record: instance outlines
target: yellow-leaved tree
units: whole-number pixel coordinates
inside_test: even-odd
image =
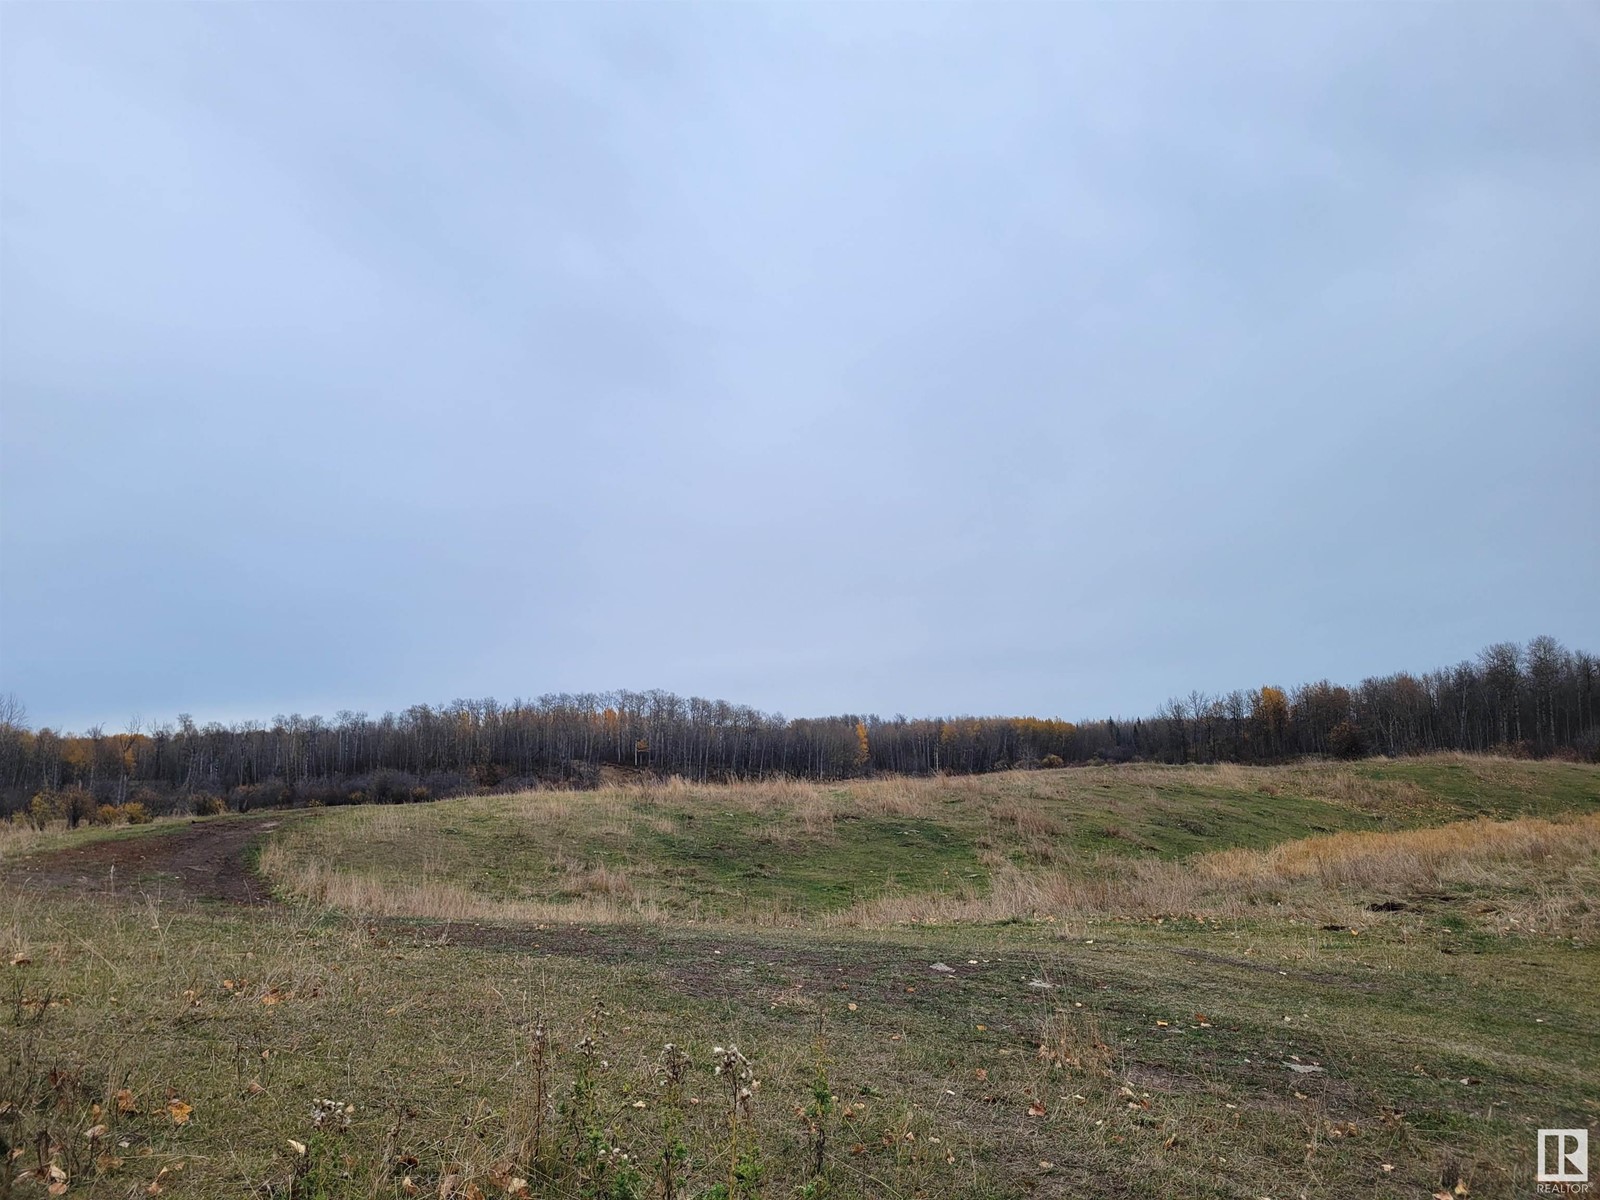
[[[1266,757],[1277,757],[1284,752],[1290,716],[1289,702],[1284,689],[1269,685],[1253,694],[1250,718],[1251,735],[1257,746],[1257,752]]]

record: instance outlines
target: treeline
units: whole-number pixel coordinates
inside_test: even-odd
[[[345,711],[333,717],[279,716],[270,724],[200,725],[183,715],[175,723],[72,735],[28,727],[19,705],[0,710],[0,810],[89,819],[120,813],[423,800],[474,791],[597,785],[607,769],[705,780],[783,776],[830,779],[878,773],[972,773],[1102,761],[1269,762],[1302,755],[1400,755],[1451,750],[1600,759],[1600,659],[1538,637],[1524,647],[1503,642],[1454,667],[1420,675],[1395,674],[1348,687],[1322,682],[1175,698],[1151,718],[1069,721],[1028,718],[888,718],[864,714],[804,719],[660,691],[545,696],[529,702],[462,701],[377,716]]]

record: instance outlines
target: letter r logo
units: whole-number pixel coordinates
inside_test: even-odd
[[[1569,1130],[1539,1129],[1538,1134],[1538,1159],[1537,1182],[1586,1182],[1588,1178],[1588,1131],[1584,1129]]]

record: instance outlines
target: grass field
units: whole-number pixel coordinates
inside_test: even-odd
[[[118,832],[0,832],[0,1123],[16,1194],[241,1196],[1292,1197],[1532,1196],[1535,1130],[1600,1121],[1600,768],[1445,757],[1438,759],[1253,769],[1125,767],[946,779],[694,788],[675,784],[167,823]],[[220,876],[243,866],[257,861],[278,901],[256,905]]]

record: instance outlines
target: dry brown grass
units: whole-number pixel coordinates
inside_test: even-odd
[[[0,821],[0,863],[22,856],[38,848],[47,836],[47,831],[39,829],[30,822],[19,820]],[[66,821],[50,823],[58,828],[48,831],[57,834],[66,832]]]
[[[1035,1057],[1049,1069],[1080,1072],[1090,1078],[1110,1075],[1115,1054],[1097,1016],[1092,1012],[1054,1008],[1041,1019],[1037,1030],[1038,1048]]]
[[[632,873],[628,870],[601,862],[589,863],[564,858],[560,864],[561,874],[560,891],[580,899],[603,897],[632,901],[649,898],[645,890],[638,886]]]
[[[1563,821],[1529,818],[1503,822],[1480,820],[1398,832],[1332,834],[1285,843],[1265,850],[1232,849],[1198,855],[1186,860],[1100,859],[1092,872],[1026,871],[997,861],[990,888],[982,895],[889,896],[864,901],[832,918],[836,923],[852,925],[970,921],[987,922],[1042,917],[1120,916],[1145,919],[1164,916],[1239,917],[1260,913],[1264,905],[1280,916],[1315,917],[1350,913],[1364,898],[1403,898],[1457,891],[1494,893],[1494,904],[1478,907],[1496,926],[1528,933],[1593,934],[1600,924],[1600,813]]]
[[[1061,823],[1036,807],[1013,801],[1002,801],[991,806],[989,812],[991,820],[1011,825],[1019,836],[1023,838],[1064,836],[1068,831]]]
[[[1079,768],[1074,772],[1085,789],[1107,782],[1150,789],[1153,797],[1158,790],[1184,784],[1229,791],[1270,795],[1291,794],[1345,808],[1367,811],[1381,807],[1397,813],[1432,800],[1428,792],[1409,780],[1376,779],[1344,764],[1318,762],[1281,766],[1253,766],[1228,763],[1201,765],[1136,764],[1119,766]]]
[[[1481,820],[1392,832],[1343,832],[1285,843],[1263,851],[1233,849],[1201,855],[1193,863],[1202,874],[1217,880],[1313,879],[1327,887],[1351,886],[1382,889],[1432,887],[1458,868],[1478,868],[1485,864],[1520,864],[1600,854],[1600,814],[1591,814],[1566,821],[1526,818],[1509,821]]]
[[[261,850],[261,870],[286,894],[310,904],[361,915],[458,920],[487,920],[533,922],[661,922],[667,917],[648,893],[636,887],[626,874],[603,865],[567,864],[563,876],[564,889],[574,893],[574,899],[559,901],[508,900],[488,897],[433,876],[402,882],[342,871],[323,860],[296,861],[278,843],[269,843]]]
[[[733,784],[693,784],[679,777],[638,782],[593,793],[574,801],[571,794],[532,792],[510,797],[518,811],[533,819],[560,823],[577,816],[590,826],[597,806],[612,814],[606,822],[608,831],[625,836],[631,823],[642,822],[671,833],[678,829],[672,818],[640,813],[642,802],[702,802],[722,810],[747,813],[763,819],[762,836],[781,843],[802,836],[811,839],[832,836],[839,816],[925,818],[953,798],[978,799],[982,793],[977,780],[893,776],[823,785],[812,781],[777,778]]]
[[[657,802],[676,806],[699,801],[725,811],[736,811],[797,825],[809,835],[828,834],[840,813],[859,815],[925,816],[929,811],[934,797],[949,782],[935,779],[890,777],[825,784],[802,780],[778,778],[729,784],[697,784],[675,776],[664,779],[647,778],[585,794],[532,792],[501,798],[530,818],[560,822],[580,814],[588,823],[599,805],[615,812],[615,827],[624,831],[630,821],[641,820],[639,810]]]
[[[1392,814],[1398,814],[1437,803],[1437,799],[1410,780],[1374,779],[1348,767],[1320,763],[1312,767],[1297,766],[1284,771],[1278,777],[1277,786],[1307,798],[1335,805],[1370,811],[1381,809]],[[1260,770],[1264,783],[1266,773]]]

